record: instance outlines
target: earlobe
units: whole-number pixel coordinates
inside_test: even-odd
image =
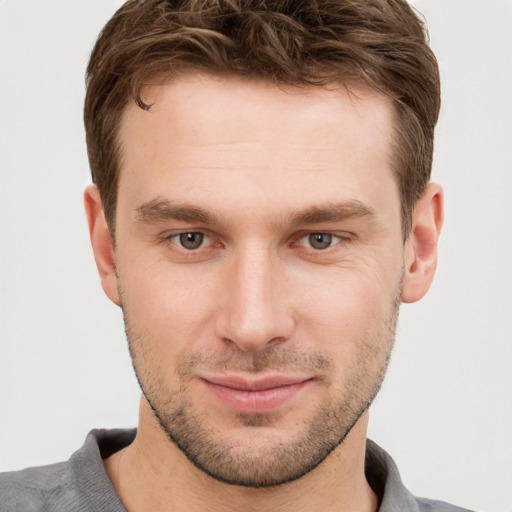
[[[438,241],[443,220],[443,192],[441,186],[434,183],[430,183],[418,201],[413,213],[412,228],[405,247],[404,267],[404,279],[402,293],[402,302],[411,303],[419,300],[428,292],[434,277],[437,264]]]
[[[117,280],[114,249],[110,232],[103,212],[102,203],[99,191],[95,185],[88,185],[84,192],[84,204],[88,223],[91,242],[96,263],[104,292],[116,305],[120,305],[120,303]]]

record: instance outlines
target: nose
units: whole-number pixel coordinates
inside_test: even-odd
[[[221,305],[216,321],[216,335],[225,342],[234,344],[242,351],[246,352],[262,350],[270,345],[281,343],[289,339],[293,331],[295,322],[293,317],[290,300],[284,285],[283,269],[277,257],[272,255],[270,249],[246,247],[233,256],[227,269],[227,277],[224,281]]]

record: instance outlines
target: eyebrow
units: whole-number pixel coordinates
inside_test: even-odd
[[[199,207],[180,204],[167,200],[156,198],[141,205],[135,209],[137,220],[144,223],[159,222],[173,220],[191,223],[198,223],[212,225],[220,224],[219,218],[212,212]],[[288,221],[291,225],[296,226],[308,224],[318,224],[328,222],[340,222],[351,218],[368,217],[377,218],[375,210],[370,206],[358,200],[349,200],[338,203],[329,203],[325,205],[309,207],[292,215]]]
[[[135,209],[137,220],[144,223],[148,223],[161,221],[174,220],[193,223],[200,223],[214,225],[219,223],[218,218],[212,213],[204,209],[198,207],[181,204],[177,204],[167,200],[157,198],[145,203]]]
[[[293,215],[291,221],[292,225],[317,224],[327,222],[340,222],[352,218],[356,218],[368,216],[374,218],[378,217],[375,211],[371,206],[357,200],[350,200],[338,203],[330,203],[326,205],[310,207]]]

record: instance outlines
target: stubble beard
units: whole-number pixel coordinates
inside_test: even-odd
[[[315,369],[325,372],[334,368],[333,362],[322,353],[302,353],[290,348],[275,348],[253,353],[243,353],[232,347],[223,355],[195,353],[180,362],[177,372],[180,377],[180,388],[170,391],[148,362],[155,361],[155,354],[151,354],[149,339],[137,331],[123,306],[123,311],[127,338],[134,368],[140,387],[159,424],[167,436],[196,467],[216,480],[234,485],[257,488],[277,486],[300,478],[318,466],[341,444],[376,397],[384,379],[394,342],[400,302],[400,293],[396,293],[390,314],[377,331],[363,336],[357,342],[357,363],[350,369],[342,389],[337,390],[336,399],[330,398],[318,406],[315,413],[293,439],[276,439],[263,448],[260,444],[253,444],[254,429],[243,441],[234,442],[208,423],[207,413],[195,410],[188,397],[188,378],[201,363],[209,368],[256,372],[267,370],[303,370],[307,373]],[[237,414],[240,426],[262,428],[270,426],[279,419],[279,415],[269,414]]]

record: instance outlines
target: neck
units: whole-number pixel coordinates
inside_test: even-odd
[[[377,499],[366,480],[364,469],[368,413],[363,415],[344,441],[316,468],[304,476],[290,483],[268,488],[251,488],[227,484],[214,479],[195,467],[166,435],[158,424],[146,402],[142,399],[139,427],[134,443],[104,461],[106,470],[124,505],[131,512],[150,510],[157,512],[177,511],[190,512],[209,510],[223,512],[244,510],[250,511],[272,510],[276,512],[292,511],[325,512],[375,512],[378,507]]]

